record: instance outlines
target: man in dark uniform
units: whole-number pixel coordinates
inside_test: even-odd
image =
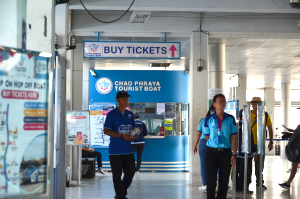
[[[129,97],[132,97],[125,91],[121,91],[117,93],[116,99],[118,103],[118,107],[108,113],[104,126],[104,133],[110,137],[109,152],[110,163],[112,172],[114,187],[116,194],[115,198],[120,199],[126,199],[127,191],[132,182],[134,176],[135,170],[135,160],[132,146],[131,145],[131,141],[133,141],[137,138],[131,135],[132,128],[136,127],[135,126],[134,116],[132,112],[126,110],[129,104]],[[122,175],[123,171],[124,175],[123,179],[121,179]]]
[[[145,144],[144,137],[145,136],[148,134],[147,128],[145,124],[146,123],[141,122],[140,120],[140,116],[137,114],[135,114],[135,126],[143,131],[139,134],[139,135],[137,139],[133,142],[130,143],[132,144],[134,153],[137,151],[137,164],[136,171],[139,172],[141,164],[142,158],[142,153],[144,149]]]

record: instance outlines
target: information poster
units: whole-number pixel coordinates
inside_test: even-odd
[[[165,119],[165,125],[164,129],[168,131],[172,131],[173,129],[173,119]]]
[[[225,90],[223,89],[218,88],[216,89],[208,89],[208,95],[209,103],[209,107],[211,106],[213,101],[213,97],[218,94],[224,94],[225,92]]]
[[[135,105],[136,113],[145,113],[146,104],[144,103],[138,103]]]
[[[156,112],[157,115],[164,115],[165,113],[165,103],[157,103],[157,107]]]
[[[165,118],[174,118],[176,117],[175,106],[177,104],[173,103],[166,103],[165,106]]]
[[[67,111],[66,116],[67,135],[66,141],[67,139],[67,145],[89,145],[90,143],[89,123],[89,111]]]
[[[107,114],[116,107],[116,103],[98,103],[94,105],[90,105],[89,110],[90,108],[90,123],[91,141],[91,145],[108,146],[110,142],[110,136],[105,135],[104,132],[104,125],[106,117]]]
[[[234,100],[236,101],[229,101],[226,103],[226,107],[224,111],[229,114],[233,116],[234,116],[235,120],[237,121],[239,118],[238,119],[239,115],[238,117],[239,113],[239,100]]]
[[[46,193],[47,170],[48,124],[48,72],[48,58],[43,59],[44,69],[45,76],[38,78],[36,72],[37,62],[38,56],[30,54],[9,52],[0,50],[0,143],[0,196],[5,198],[11,196],[18,198],[23,197],[19,195],[28,196],[32,194]]]

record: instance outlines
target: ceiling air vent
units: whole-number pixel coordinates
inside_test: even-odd
[[[300,58],[300,53],[298,53],[293,55],[290,57],[299,58]]]
[[[173,64],[169,63],[152,63],[151,62],[150,67],[169,67]]]
[[[274,64],[267,67],[268,68],[288,68],[292,66],[294,64]]]

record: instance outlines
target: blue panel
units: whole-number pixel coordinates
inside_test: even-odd
[[[184,73],[183,71],[133,71],[123,70],[125,71],[117,70],[94,70],[97,75],[96,78],[90,74],[89,81],[89,105],[93,104],[97,102],[114,102],[116,99],[116,95],[119,90],[126,90],[131,95],[130,102],[166,102],[185,103],[189,103],[189,75]],[[97,91],[96,87],[96,83],[99,79],[105,77],[111,80],[111,84],[104,83],[107,85],[113,84],[113,87],[107,88],[110,92],[105,92],[106,94],[101,94]],[[134,84],[137,82],[159,82],[160,86],[156,86],[156,87],[157,91],[145,91],[145,87],[148,87],[149,90],[151,86],[143,86],[142,88]],[[132,83],[131,88],[138,89],[138,91],[129,91],[129,86],[124,86],[123,84],[123,89],[119,89],[118,85],[117,85],[119,81],[123,82]],[[153,90],[155,86],[152,86]]]
[[[142,157],[142,161],[141,172],[144,169],[161,169],[157,171],[168,171],[168,167],[163,167],[166,165],[175,165],[171,168],[179,169],[180,168],[182,172],[190,167],[185,162],[189,162],[188,136],[167,136],[163,139],[147,138],[145,140],[145,146]],[[94,146],[96,151],[100,152],[102,155],[102,162],[108,162],[103,164],[104,169],[110,167],[109,162],[108,149],[106,148],[97,148],[97,146]],[[150,163],[152,162],[161,162],[159,163]],[[146,167],[142,165],[150,165]],[[156,165],[155,167],[151,167],[152,165]],[[157,167],[158,164],[162,167]],[[148,163],[142,163],[146,161]],[[136,160],[136,154],[135,157]]]

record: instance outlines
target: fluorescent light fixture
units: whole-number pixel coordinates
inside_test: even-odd
[[[280,68],[288,68],[294,65],[292,64],[283,64],[285,65],[281,65]]]
[[[238,73],[237,75],[231,76],[231,77],[227,79],[227,83],[231,86],[229,87],[239,87],[239,81],[238,83],[239,77]]]
[[[268,68],[276,68],[274,69],[279,68],[288,68],[294,65],[292,64],[274,64],[267,67]]]
[[[45,52],[41,52],[39,55],[39,56],[44,57],[48,57],[48,58],[52,57],[52,53]]]
[[[274,64],[267,67],[268,68],[278,68],[282,65],[276,64]]]
[[[185,60],[186,58],[185,57],[181,57],[179,58]]]
[[[297,53],[293,55],[290,57],[299,58],[300,58],[300,53]]]
[[[151,14],[151,12],[149,11],[133,11],[133,12],[131,16],[130,21],[132,23],[146,23],[146,22],[149,18]]]
[[[171,63],[152,63],[151,62],[150,67],[169,67],[173,64]]]

